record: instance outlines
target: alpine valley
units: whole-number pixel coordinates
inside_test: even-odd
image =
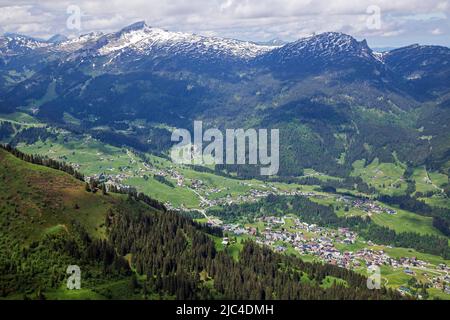
[[[413,45],[380,53],[349,35],[332,32],[318,34],[289,43],[275,41],[262,44],[162,30],[138,22],[113,33],[91,33],[68,39],[58,34],[46,41],[12,33],[0,37],[0,216],[0,294],[2,299],[401,299],[450,299],[450,51],[449,47]],[[196,120],[202,120],[205,128],[259,128],[280,130],[280,167],[277,176],[261,176],[258,165],[183,165],[170,162],[171,135],[174,128],[191,129]],[[67,265],[80,265],[82,272],[82,290],[67,290]],[[381,290],[366,288],[374,266],[380,270]]]

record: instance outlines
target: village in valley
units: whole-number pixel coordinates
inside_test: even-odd
[[[244,181],[238,181],[237,184],[245,187],[249,190],[232,196],[229,187],[212,186],[198,178],[186,178],[180,171],[173,167],[165,168],[156,167],[144,162],[141,168],[133,170],[129,167],[119,167],[119,174],[107,173],[102,173],[93,175],[88,177],[105,184],[107,188],[115,187],[118,190],[129,189],[133,187],[124,183],[131,177],[138,177],[146,180],[152,176],[156,176],[163,177],[178,187],[187,189],[191,191],[199,197],[200,203],[198,209],[205,209],[217,206],[254,202],[264,198],[270,195],[287,196],[302,196],[313,197],[317,199],[330,198],[343,203],[345,206],[359,209],[370,217],[374,214],[385,213],[393,215],[397,212],[394,210],[383,206],[376,202],[369,199],[329,194],[313,191],[304,191],[300,189],[283,189],[273,183],[257,184]],[[177,207],[169,202],[165,203],[168,208],[176,210],[185,210],[190,209],[183,205]],[[216,196],[223,193],[223,196]]]
[[[450,295],[450,266],[443,264],[434,265],[419,259],[415,256],[394,258],[387,253],[383,246],[376,245],[370,241],[366,242],[358,237],[358,234],[346,228],[339,228],[335,230],[301,222],[297,217],[289,215],[284,217],[270,216],[259,217],[254,224],[221,224],[214,220],[215,223],[220,225],[227,235],[221,243],[225,246],[231,245],[240,237],[250,237],[255,239],[257,243],[268,246],[279,252],[293,253],[301,257],[312,256],[314,260],[324,262],[344,268],[358,271],[362,271],[372,266],[380,267],[385,266],[394,270],[401,270],[405,275],[413,277],[420,273],[425,282],[430,286]],[[403,286],[398,289],[402,294],[407,294],[409,289]],[[350,251],[353,244],[355,249]],[[384,279],[386,285],[388,280]]]
[[[443,264],[434,265],[430,263],[413,256],[407,257],[391,257],[386,250],[393,247],[385,247],[360,239],[357,233],[345,228],[340,228],[336,230],[302,222],[298,217],[287,215],[282,217],[276,216],[261,216],[252,224],[237,223],[233,224],[224,224],[219,218],[206,216],[206,210],[219,206],[255,202],[271,195],[288,196],[305,196],[311,199],[322,200],[331,200],[342,205],[346,210],[355,209],[359,212],[370,217],[380,214],[395,215],[397,211],[370,199],[344,195],[324,193],[317,191],[305,191],[298,188],[283,189],[273,183],[257,184],[246,181],[236,182],[248,190],[232,195],[228,188],[210,184],[200,178],[186,178],[178,167],[157,167],[142,161],[140,168],[133,170],[127,166],[119,168],[119,173],[102,173],[88,178],[93,178],[105,184],[108,189],[112,187],[121,190],[125,190],[135,188],[125,183],[132,176],[137,176],[144,179],[157,176],[162,177],[178,188],[184,188],[194,193],[199,199],[199,208],[188,208],[183,205],[175,206],[169,202],[164,203],[168,209],[177,211],[196,210],[204,216],[209,224],[222,228],[226,235],[222,240],[221,244],[225,247],[231,246],[241,237],[254,239],[257,243],[271,247],[275,251],[288,254],[293,253],[303,258],[309,257],[315,260],[364,273],[371,266],[390,268],[412,278],[420,274],[422,281],[431,287],[450,295],[450,266]],[[401,285],[398,290],[405,295],[410,293],[410,288]],[[385,285],[390,281],[384,277]],[[131,164],[137,164],[135,158]],[[132,160],[132,154],[128,154]]]
[[[332,229],[302,222],[297,216],[286,214],[282,216],[261,216],[252,223],[237,221],[233,223],[224,224],[219,218],[205,215],[208,209],[227,205],[256,202],[271,195],[284,196],[305,196],[313,201],[341,208],[344,215],[351,216],[355,214],[372,218],[378,215],[395,216],[398,211],[377,201],[364,197],[323,192],[313,187],[305,186],[291,186],[276,183],[222,178],[212,183],[208,176],[196,173],[188,167],[145,161],[129,150],[122,151],[123,165],[112,167],[103,166],[102,172],[86,176],[86,180],[94,179],[106,185],[105,189],[146,191],[130,182],[130,179],[140,179],[144,183],[152,179],[164,184],[175,192],[183,190],[197,199],[197,205],[187,205],[183,202],[176,204],[171,201],[164,201],[169,210],[181,211],[196,211],[201,214],[203,222],[222,228],[225,234],[220,244],[225,248],[231,247],[244,239],[250,238],[263,245],[267,245],[277,252],[296,255],[305,260],[318,261],[357,271],[364,274],[369,266],[376,266],[412,279],[416,277],[430,287],[450,296],[450,266],[445,263],[435,263],[410,255],[393,255],[388,252],[396,248],[378,245],[360,238],[357,233],[346,228]],[[404,295],[410,294],[410,288],[402,285],[395,287]],[[104,154],[98,153],[103,163],[112,163],[113,159]],[[82,169],[82,165],[76,162],[70,162],[75,168]],[[389,285],[389,278],[381,274],[385,285]],[[61,159],[66,161],[69,159],[65,156]],[[221,185],[225,180],[228,184]]]

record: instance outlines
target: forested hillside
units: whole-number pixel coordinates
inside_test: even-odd
[[[84,183],[64,172],[18,159],[8,151],[0,149],[0,190],[1,194],[0,221],[1,234],[0,243],[0,278],[2,298],[64,299],[71,298],[117,299],[130,298],[163,298],[176,297],[182,299],[206,298],[259,299],[398,299],[399,295],[389,290],[367,290],[366,278],[351,271],[328,265],[306,263],[295,257],[278,254],[267,248],[262,248],[251,242],[246,242],[237,262],[227,253],[216,248],[214,238],[221,235],[221,231],[195,223],[190,219],[174,213],[155,209],[146,204],[135,194],[124,195],[103,192],[99,189],[88,190]],[[78,292],[65,289],[67,265],[79,265],[82,271],[82,289]],[[327,275],[343,280],[347,285],[334,285],[326,289],[319,285]]]

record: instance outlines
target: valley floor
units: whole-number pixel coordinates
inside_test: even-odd
[[[421,253],[411,249],[378,245],[364,239],[351,230],[323,228],[305,223],[286,211],[284,217],[268,216],[261,217],[254,221],[238,220],[233,223],[224,223],[218,217],[206,216],[206,210],[224,205],[256,202],[271,194],[282,195],[302,195],[320,204],[332,206],[340,217],[365,216],[377,224],[401,232],[416,232],[424,235],[443,236],[432,224],[432,218],[423,216],[367,198],[361,198],[357,192],[350,190],[338,190],[339,194],[320,191],[316,186],[234,179],[207,172],[194,171],[191,167],[175,165],[166,159],[149,154],[136,154],[132,150],[106,145],[87,136],[75,136],[65,131],[56,129],[57,140],[38,141],[31,144],[19,143],[18,148],[25,153],[45,155],[51,158],[68,163],[84,174],[112,186],[123,188],[133,188],[165,203],[169,209],[198,213],[197,220],[221,227],[227,234],[225,239],[216,239],[217,248],[227,250],[236,257],[245,239],[251,238],[262,244],[269,245],[276,251],[297,255],[307,261],[318,261],[330,263],[366,274],[368,265],[380,265],[384,285],[398,289],[405,295],[418,291],[414,288],[417,282],[428,285],[429,298],[450,299],[449,271],[450,261],[437,256]],[[387,194],[399,194],[406,189],[406,184],[402,179],[402,164],[381,164],[375,161],[367,166],[355,162],[353,174],[361,177],[370,185]],[[429,172],[424,168],[417,168],[413,173],[417,192],[438,191],[431,197],[423,199],[428,203],[450,208],[450,200],[439,191],[448,177],[440,173]],[[318,177],[322,179],[336,179],[311,170],[306,170],[305,175]],[[30,119],[17,119],[25,122]],[[9,118],[2,121],[14,121]],[[30,126],[39,124],[29,123]]]

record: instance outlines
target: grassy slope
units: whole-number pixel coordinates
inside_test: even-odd
[[[64,142],[61,137],[56,143],[39,141],[32,145],[22,145],[20,148],[23,152],[31,154],[47,154],[51,157],[58,160],[74,164],[80,164],[79,171],[86,175],[92,175],[104,172],[107,174],[126,174],[133,170],[135,177],[125,178],[124,183],[135,186],[138,190],[163,202],[168,201],[177,206],[183,204],[187,207],[197,207],[199,204],[197,197],[193,192],[178,187],[172,188],[155,180],[149,174],[149,179],[145,180],[139,176],[139,170],[143,169],[142,163],[132,154],[123,149],[104,144],[96,140],[86,137],[83,139],[69,139]]]
[[[14,112],[16,113],[6,114],[0,114],[0,121],[4,120],[10,122],[14,124],[19,124],[27,126],[34,126],[32,125],[40,126],[44,126],[44,124],[40,123],[37,119],[25,113],[19,112]]]
[[[83,183],[62,172],[38,165],[27,163],[0,149],[0,198],[1,202],[0,209],[3,219],[15,213],[19,213],[10,231],[27,242],[38,239],[46,232],[55,232],[73,219],[79,221],[87,230],[90,234],[96,237],[103,237],[102,225],[107,211],[125,197],[120,195],[110,195],[104,196],[99,193],[95,194],[86,192]]]
[[[48,233],[70,233],[70,222],[74,220],[79,222],[93,238],[105,238],[105,232],[104,224],[106,214],[110,208],[117,206],[126,206],[130,211],[139,209],[152,210],[140,203],[131,203],[126,200],[127,196],[114,194],[104,195],[100,192],[95,193],[85,192],[84,183],[63,172],[22,161],[0,148],[0,247],[21,245],[24,249],[34,242],[40,240]],[[138,296],[129,295],[128,288],[129,281],[125,279],[117,281],[108,280],[97,289],[85,287],[75,291],[66,289],[64,282],[58,289],[45,290],[46,297],[50,299],[103,299],[107,298],[98,292],[107,291],[110,297],[117,298],[143,298]],[[11,295],[6,299],[23,299],[23,293]]]
[[[363,160],[354,161],[352,176],[359,176],[367,183],[375,188],[379,193],[389,195],[400,195],[405,193],[408,184],[403,180],[404,168],[398,164],[390,163],[379,163],[378,158],[376,160],[364,167],[365,161]]]
[[[398,232],[414,232],[422,234],[427,234],[431,235],[442,236],[441,232],[432,226],[432,218],[423,216],[385,204],[380,204],[381,206],[396,210],[397,214],[393,215],[390,215],[386,213],[375,214],[370,217],[376,224],[387,227]],[[348,212],[344,212],[344,205],[331,198],[318,199],[316,198],[311,198],[311,200],[323,205],[333,205],[334,207],[339,206],[339,210],[337,210],[338,216],[364,216],[367,214],[360,209],[352,207]]]
[[[397,214],[391,215],[384,213],[380,214],[376,214],[372,216],[372,220],[377,224],[387,227],[394,230],[399,233],[404,232],[415,232],[421,234],[426,234],[439,236],[443,236],[440,231],[433,227],[432,222],[432,218],[423,216],[416,214],[403,210],[390,206],[385,205],[386,207],[394,209],[397,211]]]

